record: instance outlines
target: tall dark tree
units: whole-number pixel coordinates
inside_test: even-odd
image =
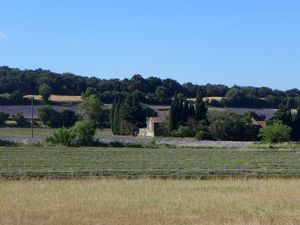
[[[110,120],[111,122],[111,127],[114,134],[125,135],[137,135],[138,131],[138,129],[144,126],[145,125],[146,115],[143,108],[140,103],[139,98],[136,92],[132,93],[134,94],[129,95],[124,99],[115,100],[111,110]]]
[[[187,106],[185,106],[185,101],[182,94],[176,94],[171,104],[170,111],[169,109],[168,126],[169,131],[171,131],[177,129],[179,125],[183,125],[186,122],[188,110]]]
[[[168,127],[169,131],[174,131],[172,130],[176,129],[178,121],[177,122],[178,116],[177,118],[178,110],[177,106],[178,104],[178,98],[177,94],[175,95],[170,107],[168,118]]]
[[[207,110],[208,110],[203,100],[203,96],[200,90],[198,90],[197,93],[195,104],[195,116],[198,122],[199,121],[206,120]]]
[[[289,100],[287,104],[282,103],[279,107],[275,114],[275,119],[282,122],[283,124],[291,127],[292,125],[292,117],[290,105],[290,104]]]
[[[292,131],[292,138],[295,140],[300,140],[300,99],[298,99],[297,111],[294,118],[293,122]]]

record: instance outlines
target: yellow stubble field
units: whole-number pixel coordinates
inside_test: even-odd
[[[177,180],[143,179],[134,180],[116,179],[88,179],[84,180],[40,180],[0,181],[0,225],[20,224],[25,225],[41,224],[50,225],[75,225],[79,224],[128,225],[167,224],[171,225],[214,224],[232,225],[237,224],[279,224],[300,224],[300,179],[240,180]]]

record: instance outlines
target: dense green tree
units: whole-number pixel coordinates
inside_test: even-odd
[[[126,96],[126,98],[116,99],[111,109],[110,118],[111,128],[114,134],[125,135],[137,135],[138,129],[145,126],[146,117],[153,113],[153,111],[143,107],[140,103],[139,98],[136,92],[134,92],[130,95]]]
[[[282,103],[279,107],[274,116],[273,120],[277,120],[282,122],[283,124],[291,127],[293,122],[292,119],[291,108],[290,101],[288,101],[287,104]]]
[[[92,145],[94,141],[94,136],[96,131],[96,127],[93,121],[87,120],[82,120],[84,121],[80,121],[76,122],[75,127],[74,125],[74,130],[78,144],[81,145]]]
[[[50,95],[52,94],[52,90],[50,86],[44,83],[45,84],[42,84],[39,88],[39,93],[41,96],[44,102],[48,102],[49,100]]]
[[[252,124],[251,118],[250,114],[240,115],[232,113],[215,111],[216,112],[210,112],[209,119],[209,125],[208,129],[212,138],[217,140],[238,141],[252,141],[257,139],[258,133],[260,127]]]
[[[86,119],[93,121],[97,128],[101,128],[103,127],[104,119],[105,119],[104,114],[102,107],[103,105],[98,96],[94,94],[85,96],[84,97],[81,104],[81,108]]]
[[[285,125],[280,121],[274,121],[273,123],[262,128],[261,129],[259,134],[262,139],[263,142],[272,143],[284,142],[288,142],[290,140],[291,134],[292,129],[289,126]]]
[[[156,89],[155,94],[159,102],[164,102],[168,97],[168,95],[167,88],[163,86],[158,86]]]
[[[203,100],[203,97],[200,90],[198,90],[195,102],[195,116],[198,122],[199,121],[206,120],[206,118],[207,110],[208,110]]]
[[[203,96],[213,96],[228,97],[218,106],[239,107],[262,107],[277,108],[281,101],[286,101],[287,96],[294,99],[300,96],[300,92],[297,88],[286,91],[274,90],[264,87],[260,88],[252,87],[242,87],[236,86],[229,88],[223,85],[215,85],[209,84],[203,85],[199,85],[188,83],[181,85],[177,81],[170,79],[161,79],[154,77],[150,77],[145,79],[140,75],[135,75],[130,79],[118,80],[120,79],[100,79],[93,77],[84,77],[75,75],[71,73],[66,73],[60,74],[52,72],[48,70],[39,69],[35,70],[23,70],[11,68],[3,65],[0,69],[0,93],[6,93],[11,94],[18,89],[21,93],[28,94],[38,94],[40,86],[44,84],[51,88],[52,94],[67,95],[79,95],[90,87],[96,90],[102,102],[107,103],[112,103],[114,98],[118,95],[124,95],[132,93],[134,91],[140,91],[143,97],[140,101],[147,104],[167,104],[171,103],[171,97],[178,93],[184,93],[186,96],[194,98],[198,89],[201,89]],[[164,87],[167,92],[160,92],[158,96],[163,97],[159,99],[156,97],[156,91],[158,87]],[[0,97],[0,104],[9,102],[12,106],[14,100],[9,98],[6,100]],[[293,99],[292,107],[296,107],[296,103]],[[14,104],[24,104],[21,102],[14,102]]]
[[[61,114],[54,109],[50,106],[45,105],[43,106],[38,107],[38,116],[43,123],[44,124],[52,128],[57,128],[62,127],[62,118]]]
[[[297,110],[296,114],[294,116],[292,126],[292,139],[295,140],[300,140],[300,99],[298,99],[298,103]]]
[[[71,110],[66,109],[62,111],[61,110],[62,126],[67,128],[69,127],[71,127],[78,121],[78,117],[77,117],[75,112]]]

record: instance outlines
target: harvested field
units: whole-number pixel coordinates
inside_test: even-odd
[[[69,148],[57,146],[53,147],[38,147],[26,146],[24,147],[0,147],[0,177],[12,179],[21,178],[62,178],[104,176],[126,178],[155,177],[156,178],[192,178],[199,179],[231,177],[283,177],[287,178],[294,177],[300,177],[300,149],[275,150],[267,149],[262,150],[230,148],[168,148],[164,147],[158,148],[121,148],[91,147]]]
[[[117,180],[111,179],[93,180],[79,180],[59,181],[55,180],[29,181],[0,181],[0,225],[30,225],[34,224],[45,225],[70,225],[79,224],[102,225],[154,225],[158,224],[171,225],[193,225],[198,224],[209,225],[256,225],[267,224],[278,225],[289,224],[293,225],[300,224],[300,180],[212,180],[206,181],[184,180],[152,180],[148,179],[134,180]]]
[[[53,101],[60,102],[80,102],[81,100],[81,96],[75,96],[59,95],[51,95],[49,99]],[[42,100],[41,95],[27,95],[23,97],[26,98],[34,98],[36,100]]]

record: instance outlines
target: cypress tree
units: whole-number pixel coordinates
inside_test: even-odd
[[[111,110],[110,111],[110,115],[109,120],[112,132],[114,133],[112,134],[115,134],[114,119],[116,104],[116,99],[114,99]]]
[[[193,105],[190,101],[189,105],[189,109],[188,116],[194,118],[195,116],[195,108],[194,103]]]
[[[292,126],[292,122],[291,107],[290,100],[288,100],[287,104],[282,103],[279,107],[275,114],[275,118],[280,121],[282,121],[283,124],[288,126]]]
[[[184,107],[183,112],[185,122],[186,121],[189,115],[189,103],[186,99],[184,102]]]
[[[292,132],[292,136],[294,140],[300,140],[300,99],[298,99],[297,104],[297,110],[293,123]]]
[[[177,105],[178,100],[177,93],[174,97],[173,102],[172,100],[171,106],[169,112],[168,123],[168,127],[169,131],[174,131],[172,130],[176,129],[177,120],[176,116],[177,112]]]
[[[199,121],[206,120],[206,118],[207,110],[208,110],[203,100],[203,97],[201,92],[200,89],[198,89],[195,103],[195,116],[198,122]]]
[[[121,101],[122,100],[118,99],[115,106],[113,116],[114,114],[113,119],[113,124],[114,130],[112,131],[116,132],[114,134],[120,135],[120,113]]]

